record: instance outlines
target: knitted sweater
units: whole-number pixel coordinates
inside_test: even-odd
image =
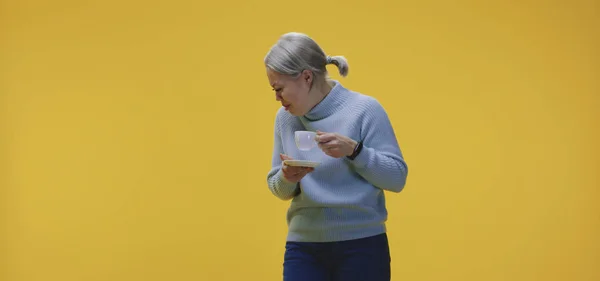
[[[287,241],[314,242],[326,242],[356,239],[384,233],[386,229],[387,212],[384,191],[399,192],[404,188],[408,170],[397,141],[393,128],[385,110],[375,98],[345,88],[337,81],[332,81],[336,84],[327,96],[304,116],[297,117],[280,108],[276,115],[274,130],[274,148],[272,158],[272,166],[267,176],[268,186],[273,195],[283,200],[292,200],[287,213],[288,232]],[[298,130],[333,132],[338,133],[358,141],[363,141],[363,149],[353,161],[346,157],[336,158],[327,155],[317,147],[309,151],[297,150],[293,133]],[[322,163],[308,174],[298,183],[287,182],[283,177],[280,153],[286,154],[294,159],[316,161]]]

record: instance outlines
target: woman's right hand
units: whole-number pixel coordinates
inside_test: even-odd
[[[286,180],[290,182],[296,183],[300,181],[305,175],[313,171],[315,169],[311,167],[303,167],[289,166],[285,164],[283,164],[282,169],[283,175]],[[280,158],[282,161],[285,160],[292,160],[294,159],[284,154],[280,154]]]

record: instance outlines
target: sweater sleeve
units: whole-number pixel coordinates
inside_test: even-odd
[[[373,185],[384,190],[395,192],[401,192],[405,185],[408,171],[408,168],[398,144],[394,130],[386,112],[379,102],[371,97],[365,110],[361,127],[361,135],[363,143],[363,149],[354,160],[347,159],[353,164],[356,172]]]
[[[280,134],[278,118],[276,118],[274,132],[274,143],[271,168],[267,175],[267,181],[268,187],[272,193],[274,195],[282,200],[289,200],[298,194],[299,190],[299,183],[290,182],[285,179],[281,168],[283,163],[279,155],[284,152],[282,144],[282,140]]]

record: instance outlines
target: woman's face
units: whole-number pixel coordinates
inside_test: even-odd
[[[311,71],[305,71],[296,78],[278,73],[270,69],[267,69],[267,74],[269,82],[275,92],[276,98],[288,112],[295,116],[301,116],[307,113],[311,109],[309,98],[310,85],[311,85],[313,77]]]

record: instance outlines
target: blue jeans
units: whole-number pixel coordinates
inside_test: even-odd
[[[387,235],[383,233],[375,236],[353,240],[334,242],[321,242],[317,243],[307,242],[287,242],[283,266],[283,281],[389,281],[391,277],[390,263],[391,259]]]

